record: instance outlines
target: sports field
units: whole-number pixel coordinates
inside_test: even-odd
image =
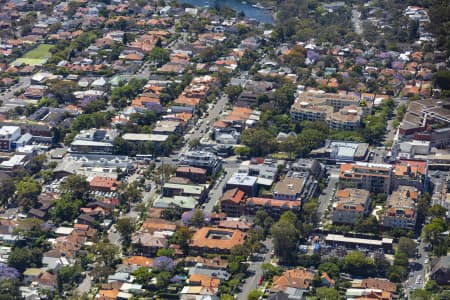
[[[49,51],[53,46],[53,45],[46,44],[42,44],[24,54],[21,58],[19,58],[14,62],[24,63],[29,65],[33,65],[44,64],[50,56],[51,55]]]

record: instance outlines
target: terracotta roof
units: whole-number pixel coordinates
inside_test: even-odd
[[[293,270],[288,270],[284,272],[281,276],[274,276],[273,283],[271,291],[273,292],[284,291],[288,288],[308,289],[314,277],[314,276],[311,272],[301,269],[291,269]]]
[[[366,278],[368,279],[363,279],[361,283],[361,287],[364,288],[378,289],[389,292],[396,292],[397,288],[395,284],[390,281],[386,279],[372,278]]]
[[[135,265],[143,267],[149,268],[153,267],[153,259],[142,256],[132,256],[128,258],[123,259],[125,260],[122,262],[126,265]]]
[[[202,168],[193,167],[189,166],[181,166],[176,169],[176,172],[190,173],[199,174],[206,174],[207,172],[207,170]]]
[[[237,188],[235,188],[233,189],[227,190],[223,195],[221,199],[221,201],[226,201],[224,200],[235,202],[233,203],[238,204],[240,203],[244,200],[245,194],[245,192]]]
[[[141,230],[152,232],[153,231],[175,231],[176,229],[176,224],[173,223],[162,219],[151,218],[146,220],[143,224],[141,228]]]
[[[241,245],[245,242],[246,234],[239,230],[225,229],[210,227],[203,227],[196,232],[191,239],[190,246],[194,247],[215,249],[226,250],[231,250],[235,245]]]
[[[220,279],[218,278],[214,278],[206,275],[200,274],[192,274],[191,276],[190,274],[189,280],[190,284],[197,285],[197,284],[203,287],[207,287],[218,288],[220,284]]]
[[[99,290],[98,295],[101,296],[95,299],[106,300],[113,300],[117,299],[118,293],[119,295],[119,290],[117,289],[113,289],[109,290]]]
[[[217,257],[211,259],[200,257],[202,256],[198,256],[196,257],[185,257],[184,260],[187,263],[191,263],[195,264],[200,263],[204,266],[210,268],[226,269],[228,265],[228,264],[227,260]]]
[[[249,205],[271,207],[285,207],[289,209],[298,208],[301,206],[301,201],[297,200],[293,201],[285,200],[278,200],[267,198],[252,197],[247,199],[246,205],[249,206]]]

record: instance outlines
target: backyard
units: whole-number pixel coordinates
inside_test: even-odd
[[[24,54],[21,58],[19,58],[14,62],[17,63],[24,63],[29,65],[33,65],[44,64],[50,56],[51,55],[49,50],[54,46],[52,45],[46,44],[42,44]]]

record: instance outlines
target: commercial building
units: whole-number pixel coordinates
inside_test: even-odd
[[[393,253],[393,239],[391,238],[374,239],[355,237],[348,236],[336,234],[328,234],[325,238],[325,244],[334,247],[339,246],[343,246],[349,249],[355,249],[358,247],[363,247],[374,251],[381,250],[385,253]]]
[[[118,136],[118,132],[114,130],[103,129],[99,129],[93,128],[94,129],[85,130],[81,131],[78,135],[75,136],[74,140],[71,144],[69,151],[71,152],[80,153],[107,154],[112,154],[113,150],[113,145],[114,139]]]
[[[387,202],[387,206],[385,210],[383,215],[381,224],[386,227],[393,228],[398,228],[402,229],[411,230],[415,228],[417,218],[416,203],[418,196],[419,192],[416,188],[408,186],[401,186],[391,194],[388,198]]]
[[[366,190],[347,188],[342,190],[337,191],[335,195],[335,203],[333,204],[332,219],[333,223],[344,224],[355,224],[358,220],[360,218],[366,217],[370,211],[370,192]]]
[[[205,183],[207,178],[207,170],[203,168],[200,168],[188,166],[181,166],[176,169],[176,176],[179,177],[187,178],[194,182],[199,183]]]
[[[383,193],[388,194],[391,189],[392,166],[388,164],[379,164],[360,162],[350,163],[341,165],[339,177],[341,186],[346,187],[350,187],[369,190],[373,193]]]
[[[414,140],[430,141],[432,147],[439,147],[443,148],[450,145],[450,101],[442,99],[424,99],[426,100],[411,101],[405,114],[404,118],[399,127],[399,135],[403,137],[406,136],[412,136]]]
[[[3,126],[0,130],[0,151],[8,152],[12,150],[12,143],[20,138],[21,134],[21,128],[17,126]]]
[[[236,172],[229,179],[226,184],[226,189],[232,189],[237,188],[243,191],[249,196],[254,196],[257,194],[258,188],[257,181],[258,177],[254,176],[250,176]]]
[[[197,201],[202,202],[206,198],[207,192],[207,185],[190,184],[186,184],[172,183],[168,182],[163,185],[162,190],[162,196],[166,197],[183,196],[192,197],[196,199]]]
[[[369,152],[369,143],[362,143],[339,141],[331,141],[327,149],[330,153],[330,159],[337,162],[347,162],[362,161],[366,160]]]
[[[181,159],[180,165],[202,168],[206,169],[208,175],[215,176],[220,170],[222,166],[222,160],[214,154],[210,152],[204,151],[189,151],[182,155],[180,161]]]

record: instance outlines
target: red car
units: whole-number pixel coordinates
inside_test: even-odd
[[[259,280],[258,285],[261,285],[263,281],[264,277],[263,275],[262,275]]]

